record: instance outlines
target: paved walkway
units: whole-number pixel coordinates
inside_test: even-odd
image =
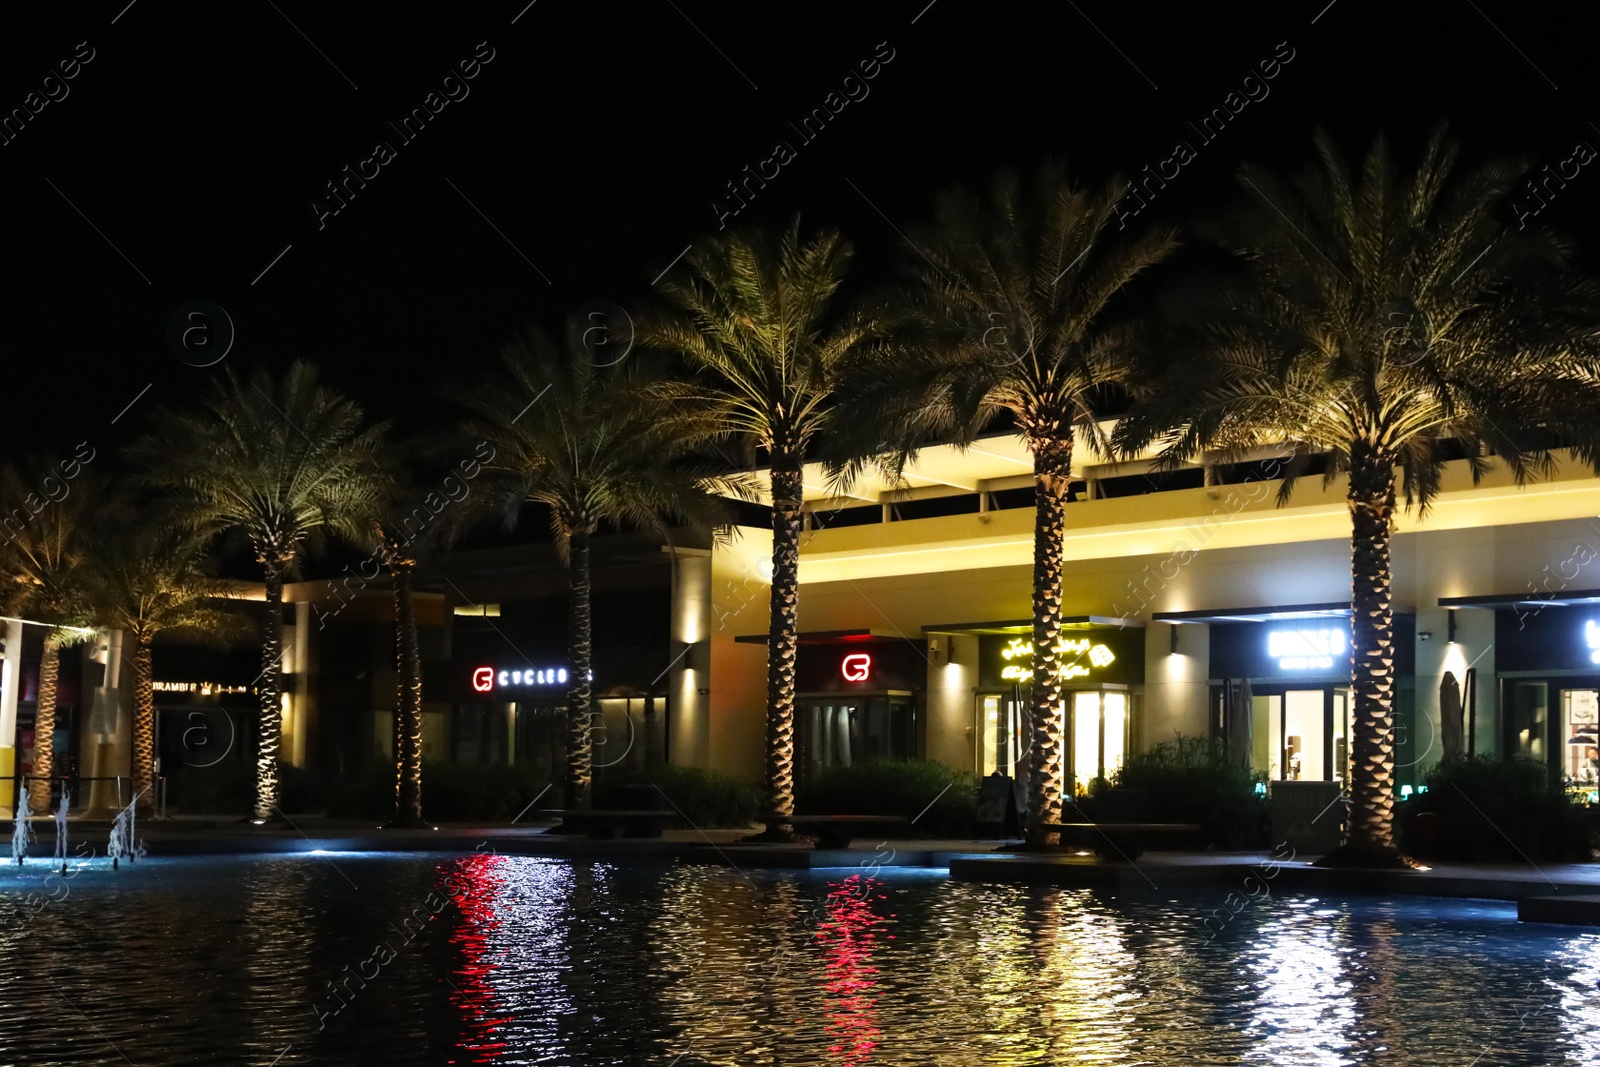
[[[803,845],[749,845],[739,840],[755,829],[668,830],[658,839],[599,840],[546,834],[547,825],[506,826],[451,824],[417,830],[386,829],[370,821],[296,817],[283,824],[260,827],[229,819],[183,816],[141,823],[138,831],[153,856],[330,851],[500,853],[661,863],[693,862],[747,869],[856,869],[867,872],[896,865],[945,869],[957,880],[1162,891],[1177,887],[1237,889],[1253,878],[1272,883],[1275,890],[1480,898],[1522,901],[1544,898],[1566,898],[1557,912],[1600,923],[1600,863],[1535,866],[1440,864],[1416,871],[1327,870],[1311,866],[1309,856],[1280,861],[1268,852],[1149,852],[1133,863],[1105,863],[1090,855],[1045,855],[1001,850],[1017,841],[859,839],[847,850],[822,850]],[[92,842],[109,833],[109,824],[72,820],[72,839]],[[54,829],[40,818],[35,826],[41,848],[48,848]]]

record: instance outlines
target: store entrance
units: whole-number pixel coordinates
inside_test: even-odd
[[[1260,687],[1252,693],[1251,765],[1258,769],[1267,769],[1271,780],[1337,781],[1347,785],[1349,778],[1350,715],[1353,706],[1352,691],[1348,686],[1294,687]]]
[[[888,690],[876,692],[801,694],[796,701],[796,752],[799,777],[807,781],[826,768],[852,765],[876,758],[907,759],[921,758],[923,750],[922,724],[913,692]]]
[[[1571,785],[1592,789],[1600,779],[1600,688],[1594,687],[1592,677],[1570,681],[1509,679],[1505,682],[1506,750],[1545,764],[1559,771]]]

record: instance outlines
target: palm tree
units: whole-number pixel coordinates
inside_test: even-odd
[[[92,471],[81,468],[72,479],[61,479],[50,465],[34,465],[27,468],[8,467],[0,475],[0,513],[8,517],[7,540],[0,548],[4,572],[14,585],[7,599],[16,610],[45,625],[35,716],[35,753],[28,805],[36,814],[49,811],[61,649],[93,637],[90,603],[82,581],[84,568],[91,555],[90,528],[105,491],[102,483]]]
[[[220,642],[243,633],[244,619],[215,605],[217,600],[237,594],[238,584],[209,576],[201,571],[201,545],[194,539],[153,527],[132,531],[102,529],[85,577],[96,623],[107,629],[123,629],[133,642],[133,786],[140,816],[152,814],[154,803],[154,693],[152,645],[158,633],[175,632],[192,639]]]
[[[1130,333],[1108,322],[1108,306],[1139,275],[1162,261],[1175,246],[1175,234],[1164,229],[1123,236],[1113,222],[1127,185],[1114,180],[1098,191],[1072,185],[1058,167],[1046,166],[1028,189],[1014,173],[996,176],[986,200],[957,189],[940,197],[933,226],[913,231],[912,289],[905,298],[920,327],[911,341],[885,346],[853,368],[844,425],[887,427],[892,445],[890,469],[899,470],[917,446],[931,439],[967,442],[999,419],[1015,426],[1033,457],[1035,510],[1032,641],[1035,659],[1030,701],[1030,844],[1038,848],[1057,844],[1060,836],[1042,828],[1061,821],[1064,790],[1064,716],[1058,663],[1062,604],[1064,514],[1077,435],[1104,446],[1095,408],[1124,383],[1130,359]]]
[[[1519,167],[1495,161],[1457,173],[1459,146],[1440,129],[1429,139],[1415,168],[1399,166],[1380,136],[1356,172],[1323,132],[1314,138],[1319,164],[1286,181],[1252,165],[1240,170],[1247,203],[1220,239],[1244,269],[1198,312],[1194,347],[1174,348],[1167,378],[1139,414],[1119,426],[1117,443],[1125,450],[1165,441],[1165,458],[1174,463],[1212,449],[1216,462],[1234,461],[1256,446],[1287,444],[1292,453],[1278,498],[1283,504],[1312,457],[1323,457],[1325,484],[1347,475],[1346,499],[1352,522],[1352,683],[1354,691],[1350,825],[1347,845],[1323,862],[1392,866],[1403,862],[1394,841],[1394,646],[1390,544],[1399,490],[1405,504],[1424,514],[1438,492],[1446,459],[1464,453],[1476,482],[1499,456],[1520,485],[1553,469],[1553,447],[1564,443],[1588,464],[1600,466],[1593,428],[1600,395],[1596,361],[1600,289],[1568,273],[1570,248],[1546,232],[1508,229],[1497,210],[1518,177]]]
[[[242,533],[264,573],[266,597],[259,697],[260,717],[253,822],[271,820],[277,803],[282,708],[281,645],[283,586],[308,551],[314,551],[329,534],[355,544],[366,537],[385,497],[387,479],[375,459],[385,428],[365,426],[361,406],[322,385],[314,364],[297,360],[280,381],[259,367],[244,379],[231,372],[217,380],[196,409],[166,413],[157,432],[136,447],[153,485],[172,491],[178,516],[186,527],[206,534]]]
[[[493,458],[483,462],[484,505],[513,523],[523,501],[548,507],[557,551],[567,563],[569,616],[566,620],[566,807],[588,808],[592,783],[592,740],[590,736],[590,670],[594,648],[590,602],[589,542],[602,523],[666,532],[667,519],[708,527],[722,512],[711,491],[745,491],[738,478],[715,475],[694,457],[694,449],[717,434],[718,426],[701,412],[672,402],[662,389],[661,368],[641,355],[601,367],[590,361],[582,322],[570,322],[561,347],[532,325],[501,351],[500,377],[463,399],[473,413],[461,429],[475,442],[489,442]]]
[[[803,241],[797,220],[777,239],[756,230],[701,239],[686,256],[686,272],[664,278],[660,285],[678,311],[639,324],[639,338],[682,358],[696,379],[671,391],[674,398],[720,422],[747,455],[761,455],[770,470],[773,539],[767,689],[766,762],[767,810],[778,818],[793,815],[795,670],[798,644],[798,560],[802,527],[803,469],[809,451],[830,421],[829,408],[844,364],[882,336],[884,322],[862,311],[835,311],[835,298],[854,256],[848,243],[831,231]],[[782,823],[770,827],[774,838],[786,838],[793,830]]]
[[[673,404],[659,388],[658,370],[640,355],[602,368],[589,361],[582,332],[588,323],[570,322],[561,346],[531,326],[501,352],[501,376],[462,398],[472,413],[462,428],[473,442],[488,442],[493,456],[482,464],[483,505],[513,521],[524,501],[547,507],[555,544],[567,566],[569,586],[565,805],[572,810],[590,807],[592,779],[591,708],[592,641],[590,539],[603,523],[663,530],[668,519],[705,525],[718,512],[708,491],[738,489],[737,479],[714,476],[693,461],[692,451],[718,429],[699,412]]]
[[[398,532],[404,525],[386,527],[380,522],[375,527],[379,542],[378,553],[393,580],[396,616],[397,695],[394,730],[394,751],[396,762],[396,805],[392,825],[412,828],[422,826],[422,665],[411,576],[416,566],[415,538],[400,536]]]

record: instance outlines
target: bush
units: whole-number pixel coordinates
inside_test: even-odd
[[[955,770],[937,761],[876,759],[848,766],[825,769],[798,793],[796,814],[862,814],[899,816],[917,820],[907,833],[931,837],[968,837],[975,833],[979,782],[975,773]]]
[[[1481,755],[1456,759],[1436,766],[1427,776],[1427,791],[1401,803],[1399,820],[1404,850],[1419,858],[1489,862],[1587,861],[1590,857],[1589,832],[1584,811],[1571,804],[1560,778],[1541,762],[1522,757],[1503,760]]]
[[[643,784],[656,785],[682,815],[679,822],[689,828],[741,828],[750,826],[757,816],[762,794],[759,787],[720,773],[694,768],[663,765],[658,767],[609,775],[596,791],[594,806],[602,808],[632,807],[633,803],[621,795],[623,787]]]
[[[1199,823],[1210,846],[1224,851],[1266,847],[1269,834],[1267,801],[1257,793],[1257,784],[1266,782],[1266,773],[1229,759],[1223,741],[1177,735],[1172,740],[1158,743],[1146,751],[1128,756],[1114,778],[1114,787],[1144,794],[1144,819],[1156,822]],[[1095,805],[1104,801],[1104,793],[1080,804],[1092,820]]]
[[[216,764],[205,767],[184,766],[168,775],[167,792],[168,811],[181,814],[198,814],[242,817],[251,813],[254,804],[256,767],[253,760],[226,759]],[[323,783],[310,772],[279,760],[278,766],[279,788],[279,806],[283,812],[292,815],[317,813],[322,809],[324,801]]]

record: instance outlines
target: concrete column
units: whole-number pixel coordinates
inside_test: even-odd
[[[16,739],[18,702],[21,683],[21,660],[23,625],[20,621],[6,620],[0,627],[0,638],[5,648],[0,658],[0,807],[8,818],[13,816],[16,758],[15,743]]]
[[[669,701],[667,731],[668,763],[681,766],[706,767],[710,765],[710,643],[712,620],[712,560],[709,551],[674,548],[670,636],[668,684]]]
[[[126,698],[127,690],[122,686],[124,633],[119,629],[95,635],[85,647],[85,683],[91,676],[97,664],[102,673],[101,684],[89,690],[89,707],[80,736],[82,755],[80,771],[84,776],[99,779],[122,777],[120,796],[117,781],[92,781],[88,791],[86,816],[92,818],[110,817],[131,799],[131,709]]]

